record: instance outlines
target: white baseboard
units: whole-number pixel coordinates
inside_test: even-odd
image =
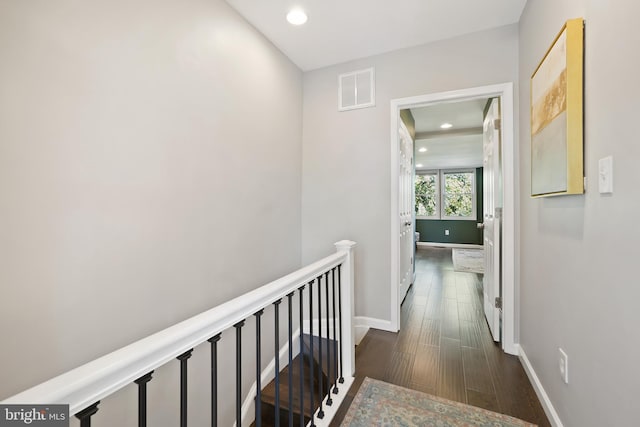
[[[354,317],[355,340],[356,346],[362,340],[370,328],[378,329],[388,331],[397,332],[392,330],[390,321],[367,317],[361,316]]]
[[[417,247],[437,247],[454,248],[477,249],[482,249],[484,245],[470,244],[445,243],[431,242],[417,242]]]
[[[357,325],[355,326],[354,327],[354,341],[356,345],[359,345],[362,340],[370,328],[368,326],[364,325]]]
[[[563,427],[561,420],[543,386],[539,379],[524,350],[521,346],[517,345],[519,352],[519,357],[527,375],[529,378],[548,418],[553,427]]]

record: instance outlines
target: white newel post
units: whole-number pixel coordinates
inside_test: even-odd
[[[354,311],[354,252],[355,242],[347,240],[342,240],[334,244],[338,252],[346,254],[346,259],[341,268],[341,274],[342,328],[342,337],[343,343],[342,348],[343,352],[343,373],[345,377],[353,377],[355,373]]]

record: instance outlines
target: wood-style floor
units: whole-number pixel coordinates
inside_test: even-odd
[[[481,277],[472,273],[454,272],[450,249],[438,248],[420,248],[416,255],[416,280],[407,295],[401,310],[401,330],[398,334],[371,329],[356,348],[356,380],[338,413],[332,422],[332,426],[339,425],[364,378],[369,377],[513,416],[540,426],[551,426],[518,358],[506,354],[493,342],[483,313]]]

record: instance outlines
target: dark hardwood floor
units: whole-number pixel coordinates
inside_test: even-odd
[[[481,277],[472,273],[454,272],[449,248],[420,248],[416,255],[416,280],[408,293],[401,310],[401,330],[398,334],[371,329],[356,348],[356,380],[338,413],[332,422],[332,426],[339,425],[364,378],[369,377],[509,415],[543,426],[551,426],[518,358],[504,353],[492,339],[483,313]]]

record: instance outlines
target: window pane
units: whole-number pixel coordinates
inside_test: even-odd
[[[472,195],[458,194],[460,195],[445,195],[445,210],[444,214],[448,217],[470,217],[472,214]]]
[[[444,176],[444,189],[445,193],[444,200],[444,215],[447,217],[470,217],[473,213],[473,199],[474,195],[473,186],[473,173],[464,172],[458,173],[446,173]]]
[[[432,217],[437,216],[437,181],[435,173],[428,175],[417,175],[415,182],[415,194],[416,200],[415,207],[417,216],[427,216]]]

